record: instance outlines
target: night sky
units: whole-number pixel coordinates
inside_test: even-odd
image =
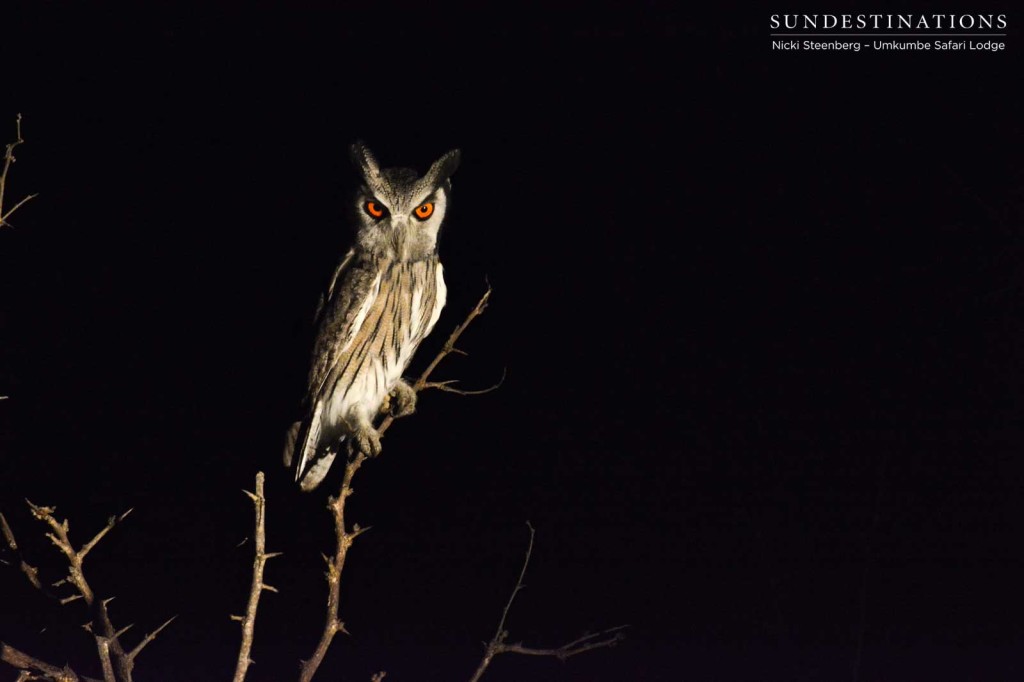
[[[531,566],[508,623],[512,641],[554,646],[586,632],[629,623],[624,643],[565,661],[509,656],[496,659],[484,680],[972,680],[1023,678],[1024,410],[1024,109],[1019,98],[1021,37],[1012,14],[1004,53],[789,53],[770,50],[769,9],[692,14],[658,1],[596,7],[443,10],[431,5],[347,9],[231,3],[83,11],[52,2],[0,9],[0,142],[11,142],[19,111],[23,134],[4,204],[38,191],[0,233],[0,396],[0,505],[28,558],[52,583],[64,568],[22,500],[57,506],[80,543],[128,507],[135,511],[90,554],[85,571],[118,625],[135,624],[128,645],[175,613],[179,617],[138,659],[136,680],[229,680],[234,664],[252,560],[254,474],[267,472],[268,548],[285,554],[269,562],[256,632],[250,681],[293,679],[320,636],[326,587],[321,554],[334,551],[326,498],[340,486],[339,465],[315,493],[301,494],[280,459],[285,429],[300,414],[318,297],[353,237],[347,213],[356,182],[346,149],[362,138],[384,164],[424,169],[449,148],[463,150],[440,246],[449,291],[446,309],[408,372],[415,377],[489,285],[492,303],[434,375],[474,389],[505,381],[487,396],[422,393],[417,414],[396,423],[356,479],[348,518],[373,529],[355,542],[343,580],[341,616],[351,634],[336,639],[317,679],[468,680],[521,568],[530,522],[538,531]],[[13,565],[0,562],[0,641],[88,675],[101,676],[81,604],[59,605],[33,589]]]

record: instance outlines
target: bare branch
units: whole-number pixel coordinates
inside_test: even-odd
[[[535,528],[527,521],[527,526],[529,530],[529,541],[522,567],[513,590],[504,608],[495,633],[491,640],[486,647],[484,656],[474,674],[471,678],[471,682],[476,682],[480,679],[495,656],[502,652],[498,649],[503,645],[508,633],[505,628],[507,617],[515,598],[520,590],[524,587],[523,580],[531,557],[535,535]]]
[[[624,629],[629,626],[624,625],[611,628],[599,633],[587,634],[573,641],[555,648],[537,648],[524,646],[520,643],[510,644],[501,644],[496,653],[514,653],[537,656],[549,656],[564,660],[569,657],[595,649],[612,646],[625,638]]]
[[[14,149],[24,142],[21,132],[21,113],[16,115],[16,139],[14,142],[7,144],[4,156],[3,168],[0,172],[0,228],[8,224],[7,219],[13,214],[23,205],[30,200],[37,196],[37,194],[32,194],[25,197],[16,203],[12,208],[4,213],[3,207],[4,197],[8,175],[10,167],[15,161]]]
[[[95,597],[84,576],[82,565],[85,557],[112,528],[126,518],[132,512],[132,508],[117,517],[110,517],[106,526],[101,530],[79,550],[75,549],[69,538],[69,525],[67,520],[59,522],[53,515],[57,508],[36,505],[26,500],[34,517],[47,524],[54,531],[46,535],[51,541],[69,560],[70,572],[67,579],[76,587],[80,595],[91,608]],[[106,636],[115,639],[112,626]],[[103,601],[100,605],[105,614],[107,601]],[[64,598],[61,603],[71,602],[73,598]]]
[[[130,508],[118,517],[110,517],[106,526],[101,531],[82,547],[79,553],[83,559],[102,538],[117,524],[124,520],[133,510]]]
[[[52,596],[42,585],[38,577],[38,569],[26,562],[19,549],[16,540],[10,527],[4,515],[0,512],[0,528],[9,547],[18,557],[20,569],[32,585],[34,587],[48,596]]]
[[[85,576],[83,569],[84,558],[112,528],[122,521],[131,513],[131,509],[118,516],[111,517],[105,527],[79,549],[75,548],[69,537],[69,524],[67,520],[59,521],[54,517],[55,508],[37,505],[26,500],[33,515],[52,530],[46,535],[51,541],[68,559],[69,571],[68,577],[54,585],[59,586],[67,582],[74,586],[77,593],[60,600],[63,605],[82,598],[91,612],[91,620],[84,626],[95,637],[99,657],[104,670],[104,682],[131,682],[135,658],[174,618],[170,619],[149,635],[131,652],[126,652],[118,639],[129,629],[116,630],[110,619],[107,606],[112,599],[97,599]]]
[[[489,286],[474,308],[460,325],[455,328],[434,360],[430,363],[416,383],[412,387],[418,391],[422,389],[430,375],[439,363],[449,354],[453,352],[464,355],[464,352],[455,348],[455,343],[476,317],[483,313],[487,306],[492,290]]]
[[[280,553],[267,553],[265,539],[265,512],[266,502],[264,494],[265,474],[261,471],[256,474],[256,494],[244,490],[253,502],[255,509],[255,551],[252,580],[245,618],[235,616],[231,617],[242,622],[242,637],[233,682],[242,682],[252,661],[250,657],[254,634],[255,623],[260,595],[263,590],[278,591],[262,581],[266,560],[280,555]]]
[[[104,682],[116,682],[110,655],[110,641],[104,637],[97,637],[96,640],[98,648],[101,665],[104,677]]]
[[[170,618],[156,629],[145,636],[143,640],[138,643],[136,647],[126,654],[127,658],[133,662],[134,660],[142,650],[146,646],[154,640],[158,634],[176,619],[177,615]],[[125,628],[120,632],[122,633],[129,628]]]
[[[36,505],[26,500],[31,512],[35,518],[47,524],[53,530],[45,536],[69,559],[70,571],[66,580],[74,585],[81,597],[91,607],[94,600],[93,594],[82,572],[82,561],[84,557],[73,547],[69,537],[69,525],[67,521],[59,522],[53,515],[57,509],[50,507]],[[73,600],[67,599],[61,602],[66,603]],[[57,583],[55,587],[61,584]]]
[[[353,492],[351,483],[355,475],[367,458],[365,454],[349,444],[348,459],[338,496],[328,498],[328,508],[333,516],[336,538],[334,558],[325,558],[327,565],[328,594],[324,626],[319,642],[310,658],[301,662],[300,682],[310,682],[318,669],[335,635],[340,632],[348,634],[344,624],[339,618],[340,582],[348,551],[355,539],[369,528],[361,530],[357,524],[349,532],[345,522],[345,502]],[[411,387],[417,393],[424,389],[432,372],[445,357],[456,350],[454,345],[465,330],[485,309],[492,290],[489,287],[461,324],[455,328],[439,352]],[[382,436],[394,421],[394,415],[386,414],[376,430]]]
[[[458,389],[451,386],[459,381],[454,379],[436,382],[426,382],[423,387],[424,390],[429,389],[434,389],[465,396],[480,395],[486,394],[494,391],[501,387],[506,377],[506,373],[503,368],[502,376],[497,383],[487,388],[474,390]]]
[[[530,535],[525,557],[517,582],[504,608],[495,634],[485,648],[484,656],[469,682],[478,682],[491,663],[495,656],[505,653],[514,653],[526,655],[554,657],[563,660],[575,655],[599,648],[613,646],[624,638],[624,629],[628,626],[619,626],[594,634],[586,634],[558,647],[528,647],[518,643],[506,643],[509,633],[506,628],[506,621],[513,602],[519,591],[524,587],[523,580],[531,558],[535,534],[535,530],[531,524],[527,522]]]
[[[345,501],[352,493],[351,480],[366,459],[366,455],[359,450],[350,450],[350,456],[346,466],[339,495],[328,499],[328,507],[334,520],[336,539],[335,554],[333,558],[325,558],[327,565],[328,595],[324,626],[320,639],[312,656],[301,663],[300,682],[310,682],[318,669],[335,635],[339,632],[347,632],[339,617],[340,581],[349,549],[358,531],[348,532],[345,525]]]
[[[0,512],[0,529],[2,532],[7,543],[11,550],[17,552],[18,548],[16,540],[4,515]]]
[[[6,220],[23,205],[29,201],[37,197],[39,193],[34,193],[24,197],[20,200],[8,211],[1,216],[0,217],[0,225],[10,225],[10,223]]]
[[[30,655],[4,643],[0,642],[0,659],[6,663],[21,671],[17,680],[44,679],[52,680],[56,682],[101,682],[94,678],[79,676],[66,666],[61,668],[35,658]],[[42,674],[41,678],[28,671]]]

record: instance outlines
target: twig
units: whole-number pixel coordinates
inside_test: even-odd
[[[52,596],[42,585],[38,577],[38,569],[26,562],[19,549],[16,540],[10,527],[4,515],[0,512],[0,528],[9,547],[17,556],[19,561],[20,569],[33,586],[48,596]]]
[[[245,617],[233,616],[231,618],[242,621],[242,637],[233,682],[242,682],[245,678],[248,666],[253,662],[250,657],[259,600],[263,590],[276,591],[276,589],[262,582],[266,561],[281,554],[280,552],[267,553],[265,542],[265,517],[264,474],[261,470],[256,476],[256,493],[244,491],[253,502],[255,509],[255,554],[253,564],[253,575]]]
[[[491,663],[494,657],[503,653],[513,653],[536,656],[548,656],[564,660],[570,657],[590,650],[612,646],[624,638],[624,629],[629,626],[617,626],[598,633],[586,634],[558,647],[527,647],[520,643],[506,643],[509,633],[505,627],[507,617],[517,593],[524,587],[523,580],[531,557],[534,542],[535,528],[527,521],[530,537],[524,561],[515,586],[504,608],[494,637],[486,644],[484,656],[469,682],[478,682]]]
[[[35,658],[30,655],[4,643],[0,642],[0,659],[21,671],[18,680],[47,679],[57,682],[101,682],[94,678],[79,676],[67,666],[61,668]],[[45,676],[41,679],[28,671],[33,671]]]
[[[424,383],[423,390],[430,389],[434,389],[465,396],[480,395],[486,394],[494,391],[501,387],[506,377],[506,373],[504,369],[500,380],[492,386],[482,389],[470,390],[454,388],[452,385],[459,381],[456,379],[433,382],[428,382]]]
[[[21,133],[21,113],[16,115],[16,140],[6,145],[2,172],[0,172],[0,228],[9,224],[7,219],[17,211],[24,204],[38,195],[32,194],[25,197],[16,203],[11,209],[6,212],[3,209],[3,204],[7,178],[10,167],[15,161],[14,151],[16,147],[25,142]]]
[[[324,627],[319,641],[311,657],[301,662],[299,682],[310,682],[321,664],[334,637],[339,632],[348,633],[339,617],[340,582],[348,551],[355,539],[370,528],[360,528],[356,523],[349,532],[345,522],[345,502],[353,492],[351,483],[355,475],[367,458],[365,454],[356,448],[349,447],[349,455],[338,496],[328,498],[328,508],[333,516],[336,538],[336,546],[333,558],[325,557],[327,568],[328,594]],[[439,352],[411,387],[417,393],[426,387],[431,373],[446,356],[454,352],[461,353],[454,345],[465,330],[485,309],[491,293],[490,286],[462,323],[455,328]],[[382,436],[394,421],[394,416],[387,413],[376,430]]]
[[[563,660],[572,656],[595,649],[613,645],[625,638],[624,631],[628,626],[623,625],[608,629],[598,633],[585,634],[573,641],[556,648],[540,648],[526,647],[519,643],[511,644],[501,644],[497,653],[514,653],[538,656],[551,656]]]
[[[132,673],[136,657],[174,618],[170,619],[148,635],[130,652],[125,651],[119,639],[130,627],[115,631],[106,606],[113,598],[97,599],[84,574],[83,563],[86,556],[112,528],[121,522],[131,513],[131,509],[118,516],[110,517],[106,526],[80,548],[76,550],[69,537],[69,525],[67,520],[59,521],[54,517],[55,508],[36,505],[27,501],[33,516],[47,524],[52,531],[45,534],[69,562],[69,574],[67,578],[58,582],[57,586],[69,581],[78,593],[60,600],[62,604],[82,598],[93,615],[85,627],[95,638],[99,657],[103,668],[105,682],[132,682]]]
[[[174,615],[154,630],[146,635],[126,656],[132,661],[141,653],[142,649],[153,641],[157,635],[176,619],[178,615]],[[116,633],[117,638],[129,629],[129,626]]]

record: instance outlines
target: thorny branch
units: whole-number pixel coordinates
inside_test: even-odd
[[[256,493],[244,491],[253,502],[255,509],[255,551],[252,582],[245,616],[232,616],[232,619],[242,622],[242,637],[233,682],[243,682],[249,665],[253,662],[250,657],[259,598],[264,590],[276,592],[275,588],[262,582],[266,561],[280,555],[280,552],[267,553],[265,538],[265,512],[266,502],[264,494],[265,474],[261,471],[256,474]]]
[[[349,455],[338,496],[328,498],[328,508],[333,516],[336,535],[336,545],[334,557],[324,557],[327,567],[328,594],[324,628],[315,650],[310,658],[301,662],[300,682],[310,682],[318,669],[335,635],[339,632],[348,632],[339,617],[340,581],[348,551],[356,537],[370,529],[354,524],[349,531],[345,522],[345,502],[353,492],[351,485],[352,479],[368,457],[362,451],[350,448]],[[412,386],[413,390],[418,393],[428,386],[428,379],[439,363],[451,353],[465,354],[456,348],[455,344],[465,330],[486,308],[491,292],[490,286],[461,324],[454,329],[439,352]],[[393,414],[386,414],[376,431],[382,436],[394,420]]]
[[[6,145],[2,171],[0,171],[0,229],[9,224],[7,219],[17,211],[24,204],[38,195],[32,194],[25,197],[19,201],[9,210],[5,212],[3,207],[7,180],[10,167],[15,161],[14,151],[16,147],[24,142],[21,132],[21,113],[16,115],[16,140]],[[10,396],[0,395],[0,400],[6,400]]]
[[[38,578],[38,569],[27,562],[22,555],[18,547],[16,540],[10,527],[4,515],[0,512],[0,526],[6,542],[8,546],[18,557],[20,570],[25,574],[32,586],[51,597]]]
[[[131,509],[119,516],[111,517],[105,527],[77,550],[69,538],[69,524],[67,520],[59,521],[54,517],[55,508],[37,505],[27,501],[33,516],[47,524],[51,531],[45,534],[69,562],[69,575],[54,585],[59,586],[69,582],[75,589],[77,593],[59,600],[63,604],[82,599],[91,613],[90,621],[83,627],[95,637],[99,657],[104,675],[104,682],[131,682],[135,660],[141,652],[174,618],[168,620],[155,630],[144,637],[133,650],[125,651],[119,639],[131,626],[116,631],[110,619],[106,604],[112,599],[97,599],[84,574],[83,563],[87,555],[112,528],[122,521],[131,513]],[[54,671],[60,671],[61,677],[34,663],[29,667],[21,670],[37,670],[52,679],[77,680],[73,673],[66,674],[55,666],[48,666]],[[22,570],[35,587],[42,589],[35,569],[23,562]],[[4,519],[2,523],[3,533],[9,546],[16,551],[17,545],[12,532]],[[5,656],[2,660],[18,666]],[[4,655],[11,648],[4,645]],[[36,661],[43,666],[50,665]]]
[[[5,212],[3,207],[6,184],[10,167],[16,160],[14,154],[15,148],[24,143],[21,132],[21,114],[16,115],[16,139],[14,142],[7,144],[4,156],[3,168],[0,172],[0,228],[9,225],[8,220],[21,206],[37,196],[37,194],[32,194],[23,198],[15,204],[12,208]]]
[[[598,633],[586,634],[558,647],[528,647],[518,643],[507,643],[509,633],[505,628],[507,617],[516,596],[524,586],[523,581],[532,553],[535,531],[532,525],[528,522],[530,537],[523,565],[515,586],[504,608],[494,637],[486,644],[484,656],[469,682],[478,682],[491,663],[494,657],[503,653],[514,653],[526,655],[554,657],[563,660],[575,655],[599,648],[613,646],[624,638],[624,629],[629,626],[618,626]]]
[[[18,682],[30,680],[51,680],[55,682],[101,682],[94,678],[79,676],[67,666],[61,668],[35,658],[4,643],[0,643],[0,659],[19,670]]]

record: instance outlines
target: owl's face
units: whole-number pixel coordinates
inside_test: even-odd
[[[424,259],[436,254],[438,232],[445,215],[451,185],[450,178],[458,166],[460,155],[459,150],[450,151],[435,162],[423,177],[419,177],[414,171],[404,168],[380,169],[376,160],[366,146],[358,142],[351,147],[352,158],[364,181],[356,195],[355,211],[357,228],[357,243],[362,250],[375,256],[407,261]]]

